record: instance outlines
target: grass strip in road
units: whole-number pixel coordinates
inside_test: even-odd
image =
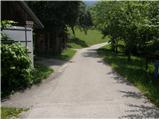
[[[144,59],[138,57],[132,56],[132,59],[129,63],[127,60],[127,56],[121,53],[117,54],[112,53],[112,52],[109,47],[110,46],[106,46],[101,48],[97,51],[100,56],[103,57],[104,61],[110,65],[111,65],[112,68],[125,78],[132,83],[146,96],[156,105],[158,106],[159,104],[159,80],[155,80],[153,76],[153,72],[154,68],[153,64],[149,64],[149,69],[147,72],[145,69],[145,63]]]
[[[9,107],[1,107],[1,119],[14,119],[19,117],[20,113],[21,113],[28,110],[28,109],[19,108]]]

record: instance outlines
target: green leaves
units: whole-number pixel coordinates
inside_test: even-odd
[[[5,27],[10,27],[15,24],[18,23],[10,20],[4,20],[2,21],[1,22],[1,27],[0,25],[1,29],[7,28]]]
[[[54,1],[34,1],[36,2],[31,1],[29,2],[27,2],[30,7],[42,22],[44,24],[45,28],[45,30],[64,30],[64,26],[65,28],[67,25],[71,26],[75,26],[77,24],[77,20],[79,15],[83,9],[81,4],[83,3],[80,1],[62,1],[58,2]]]
[[[100,1],[91,10],[92,15],[95,26],[100,30],[101,30],[105,37],[107,35],[112,35],[111,43],[114,48],[118,42],[118,38],[120,38],[125,42],[126,50],[127,52],[128,50],[128,54],[134,53],[138,53],[139,51],[144,52],[141,48],[146,48],[148,40],[149,41],[153,41],[158,40],[158,1],[117,1],[104,1],[102,2]],[[154,52],[155,50],[151,51]]]
[[[15,90],[26,87],[32,83],[31,77],[33,76],[31,74],[32,70],[31,61],[29,56],[27,52],[27,49],[23,47],[22,46],[20,43],[15,43],[11,44],[2,44],[1,47],[1,66],[2,78],[1,82],[2,86],[2,95],[3,97],[3,93],[8,90],[9,91]]]

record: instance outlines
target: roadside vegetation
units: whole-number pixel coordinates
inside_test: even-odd
[[[34,68],[32,72],[32,76],[33,84],[36,84],[41,82],[42,80],[47,78],[47,76],[48,78],[50,74],[54,72],[54,70],[46,66],[41,64],[35,63]]]
[[[27,111],[27,109],[18,108],[10,107],[1,107],[1,119],[14,119],[19,117],[20,113],[25,112],[23,111]]]
[[[67,44],[67,48],[63,50],[61,54],[57,56],[54,57],[62,60],[68,60],[72,58],[76,52],[76,49],[79,49],[91,46],[95,44],[104,43],[102,42],[107,42],[108,39],[106,38],[108,37],[104,38],[103,39],[103,35],[97,30],[91,29],[87,30],[87,33],[86,33],[82,30],[78,29],[80,28],[75,28],[75,36],[72,32],[71,29],[68,29],[70,37],[69,40]]]
[[[91,46],[96,44],[103,43],[108,41],[108,37],[103,37],[103,36],[100,31],[99,31],[95,29],[88,29],[86,32],[88,33],[85,33],[85,31],[80,29],[81,28],[75,28],[74,31],[74,35],[71,29],[69,27],[68,29],[68,33],[69,37],[66,48],[61,52],[63,53],[56,55],[51,55],[46,57],[54,58],[62,60],[69,60],[75,55],[76,51],[76,49],[79,49]]]
[[[47,49],[46,54],[51,53],[51,57],[63,60],[70,60],[74,55],[77,49],[88,47],[92,45],[109,41],[109,45],[98,49],[98,54],[102,56],[105,62],[111,65],[115,71],[116,71],[126,79],[131,82],[136,86],[154,103],[158,106],[159,104],[159,33],[159,20],[158,1],[99,1],[93,6],[88,9],[82,1],[59,2],[39,1],[28,1],[27,3],[29,6],[40,19],[45,26],[42,31],[53,41],[49,41],[51,51],[45,46]],[[1,94],[2,99],[19,90],[22,90],[35,84],[39,83],[50,75],[53,71],[52,69],[40,64],[35,64],[33,69],[30,58],[27,52],[27,49],[9,39],[6,35],[1,33],[1,38],[2,42],[1,47],[1,87],[2,85]],[[2,107],[1,111],[2,115],[2,118],[16,117],[24,110],[16,108],[8,108]],[[2,21],[1,29],[12,26],[16,22],[10,21]],[[41,48],[36,48],[39,52]]]
[[[77,51],[71,48],[65,48],[62,52],[61,54],[50,56],[48,56],[56,59],[68,61],[69,60],[75,55],[76,52]]]
[[[39,83],[40,83],[42,79],[44,79],[50,75],[53,71],[52,69],[42,65],[36,64],[35,64],[33,68],[32,63],[30,57],[28,54],[28,50],[19,43],[14,43],[8,36],[3,33],[1,33],[1,38],[2,42],[1,47],[1,70],[1,86],[2,86],[1,90],[1,94],[2,100],[5,96],[6,97],[18,90],[22,90],[34,84]],[[3,28],[6,27],[11,26],[14,22],[5,20],[7,21],[2,21]]]
[[[108,40],[107,38],[103,38],[103,36],[100,31],[99,31],[95,29],[88,29],[86,32],[86,33],[82,30],[78,28],[76,28],[75,31],[75,36],[69,28],[69,30],[70,38],[68,43],[68,47],[71,48],[76,49],[88,47],[92,45],[102,43],[107,41]]]
[[[108,45],[98,50],[99,54],[103,55],[104,61],[108,63],[120,74],[125,78],[131,82],[141,90],[151,101],[157,105],[159,104],[159,64],[159,35],[158,23],[159,19],[158,8],[158,1],[127,1],[119,2],[111,1],[105,2],[107,1],[103,1],[97,3],[94,7],[90,8],[91,14],[93,18],[93,22],[95,26],[99,29],[104,36],[109,36],[110,40]]]
[[[112,66],[112,68],[116,71],[127,80],[134,84],[137,88],[141,90],[143,94],[149,98],[152,102],[158,106],[159,104],[159,81],[158,79],[154,79],[154,74],[153,76],[154,71],[154,67],[153,64],[150,63],[148,66],[149,66],[148,70],[145,69],[145,59],[140,57],[135,56],[131,56],[132,61],[128,62],[128,60],[127,56],[123,54],[124,53],[118,51],[118,53],[116,54],[112,52],[111,47],[110,45],[106,46],[101,48],[97,51],[100,56],[103,57],[104,61],[108,64]]]

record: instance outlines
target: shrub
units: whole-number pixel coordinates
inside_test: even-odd
[[[1,76],[2,80],[1,79],[2,91],[2,95],[3,97],[3,93],[7,91],[10,91],[19,89],[24,88],[32,84],[32,79],[31,81],[32,76],[31,74],[32,68],[31,61],[29,56],[27,52],[27,49],[24,47],[19,43],[14,43],[12,44],[2,44],[1,47],[1,68],[2,68],[1,72]]]

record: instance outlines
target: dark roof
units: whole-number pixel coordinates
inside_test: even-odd
[[[44,26],[34,13],[24,1],[18,1],[18,2],[25,11],[31,18],[34,22],[34,25],[35,23],[37,27],[40,28],[44,28]]]

